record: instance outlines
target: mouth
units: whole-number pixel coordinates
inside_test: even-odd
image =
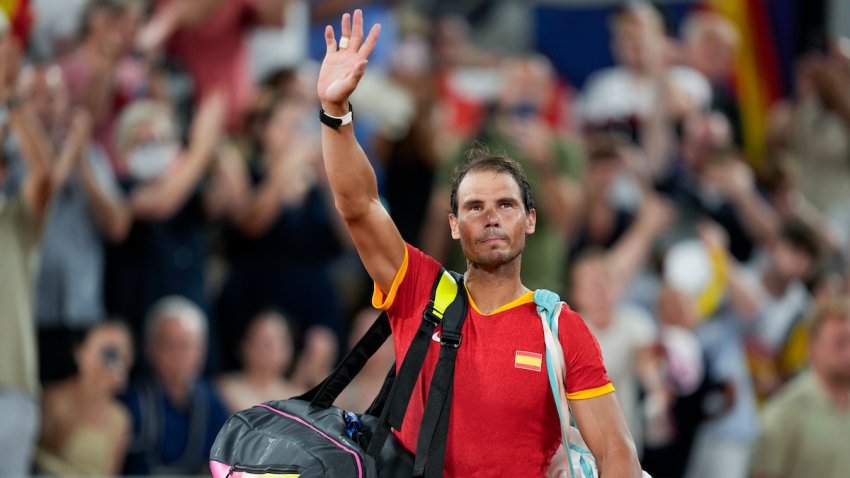
[[[478,242],[482,244],[488,244],[498,242],[507,242],[507,237],[500,235],[489,235],[479,239]]]

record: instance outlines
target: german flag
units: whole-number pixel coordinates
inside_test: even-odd
[[[517,350],[515,354],[515,368],[540,372],[542,368],[542,354]]]

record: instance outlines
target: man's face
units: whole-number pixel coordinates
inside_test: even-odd
[[[36,66],[22,81],[23,96],[33,108],[37,116],[48,130],[52,132],[55,126],[64,124],[67,119],[69,110],[69,96],[60,72],[58,68],[54,67]]]
[[[534,232],[537,213],[533,210],[526,213],[518,184],[511,175],[489,171],[469,172],[459,184],[457,194],[458,211],[456,216],[451,214],[449,218],[453,239],[459,239],[466,259],[471,263],[485,268],[494,268],[508,263],[516,259],[525,247],[525,236]]]
[[[811,357],[813,368],[834,383],[850,387],[850,321],[846,317],[827,320],[822,326],[817,336],[812,338],[811,347]]]
[[[200,373],[204,358],[205,348],[203,337],[199,331],[187,328],[183,321],[175,317],[168,317],[158,323],[151,339],[149,354],[156,375],[164,382],[171,384],[190,384]]]

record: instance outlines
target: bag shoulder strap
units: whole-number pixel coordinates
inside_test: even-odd
[[[456,296],[444,314],[440,341],[441,345],[439,358],[430,385],[417,440],[413,476],[420,477],[438,478],[442,476],[444,466],[453,388],[454,372],[458,349],[462,341],[461,329],[468,312],[468,298],[462,276],[451,272],[458,286]]]
[[[558,332],[559,320],[563,302],[556,293],[543,289],[537,289],[534,294],[534,301],[537,306],[537,312],[541,319],[546,352],[546,362],[549,382],[553,397],[559,417],[562,438],[566,455],[567,468],[571,477],[574,476],[572,459],[570,455],[570,433],[571,429],[570,420],[570,410],[564,386],[564,382],[566,375],[566,365],[563,350],[558,339]]]
[[[386,395],[386,401],[382,408],[379,423],[370,442],[367,453],[372,456],[378,456],[389,433],[390,427],[400,431],[412,393],[417,381],[429,347],[434,330],[443,320],[447,313],[451,316],[450,308],[459,298],[466,300],[465,294],[458,294],[460,275],[441,268],[436,275],[432,288],[430,299],[424,310],[421,322],[394,380],[386,379],[384,387],[391,387],[387,395],[383,387],[379,396]],[[374,404],[369,408],[373,412],[381,408],[381,404]]]

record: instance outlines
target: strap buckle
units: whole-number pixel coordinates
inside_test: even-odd
[[[442,318],[437,316],[435,313],[434,303],[432,300],[426,307],[423,313],[423,319],[435,327],[439,325],[442,321]]]
[[[443,329],[440,334],[441,344],[443,346],[458,348],[461,343],[462,339],[462,334],[458,333],[454,333]]]

